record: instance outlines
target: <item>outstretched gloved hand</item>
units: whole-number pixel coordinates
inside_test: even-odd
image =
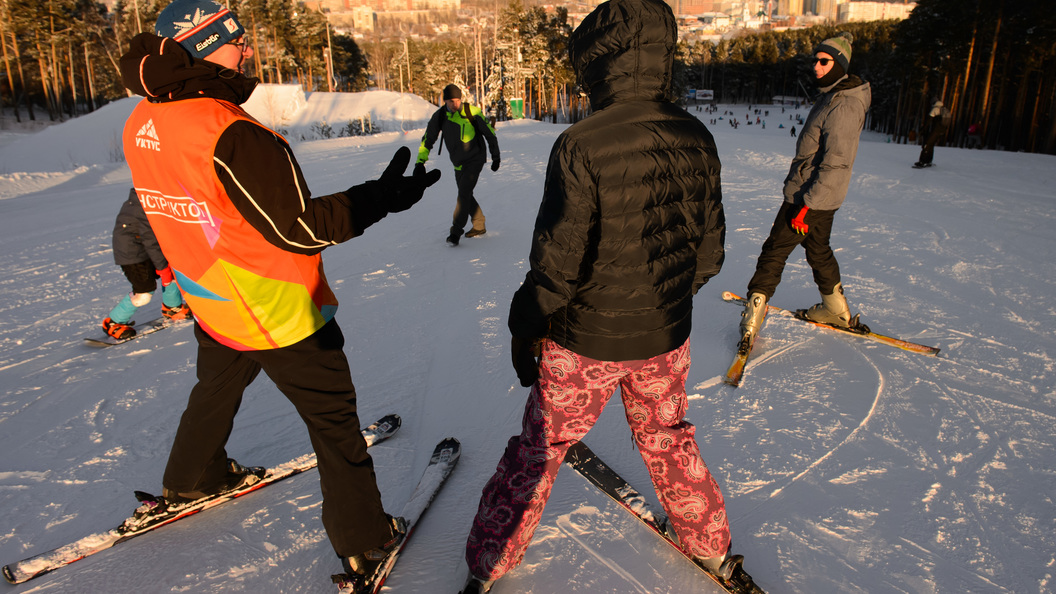
[[[425,189],[440,179],[441,172],[435,169],[429,172],[424,172],[424,165],[420,168],[416,167],[412,176],[403,176],[410,161],[411,153],[408,147],[404,146],[399,148],[381,176],[375,183],[381,192],[382,206],[390,212],[400,212],[408,209],[415,204],[423,197]]]
[[[801,235],[806,235],[809,229],[808,225],[805,221],[805,217],[809,209],[804,204],[801,208],[796,216],[792,220],[790,224],[792,229],[797,233]]]

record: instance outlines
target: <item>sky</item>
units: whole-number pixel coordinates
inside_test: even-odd
[[[695,296],[688,412],[705,460],[724,491],[736,553],[744,554],[746,570],[769,592],[1056,592],[1056,475],[1053,471],[1056,410],[1056,156],[937,147],[932,169],[912,169],[920,148],[864,132],[847,200],[837,216],[832,236],[851,308],[875,331],[942,348],[939,357],[925,357],[774,316],[767,320],[740,388],[720,381],[734,354],[740,309],[721,300],[722,290],[743,293],[781,198],[780,188],[794,150],[792,110],[770,107],[765,126],[743,124],[748,107],[721,105],[717,114],[692,111],[713,130],[722,162],[722,189],[728,228],[725,267]],[[84,116],[29,134],[0,128],[0,562],[8,564],[119,524],[136,506],[133,490],[158,491],[168,450],[194,376],[195,344],[190,327],[176,327],[106,350],[83,344],[129,287],[113,260],[109,234],[132,180],[118,148],[121,128],[137,99],[124,99]],[[487,235],[445,246],[456,189],[446,151],[430,160],[444,175],[415,208],[387,216],[361,236],[324,252],[364,424],[391,412],[403,416],[401,432],[371,450],[387,511],[399,513],[437,441],[453,435],[464,445],[461,462],[419,526],[386,587],[390,593],[457,592],[465,579],[464,544],[480,494],[510,436],[518,433],[526,395],[510,365],[507,311],[524,275],[549,149],[564,125],[519,120],[497,124],[503,167],[482,174],[476,193],[487,216]],[[334,592],[328,576],[341,570],[322,529],[317,475],[312,471],[100,553],[19,586],[0,586],[5,592]],[[525,561],[495,585],[494,594],[709,592],[694,568],[568,468],[562,471]],[[398,147],[416,149],[432,106],[416,97],[380,92],[347,95],[301,94],[287,86],[251,99],[251,113],[289,137],[313,193],[324,195],[379,176]],[[272,383],[262,376],[248,389],[227,448],[243,464],[274,466],[312,451],[303,424]],[[617,399],[584,441],[656,504]],[[808,267],[799,250],[791,258],[772,304],[798,309],[819,301]],[[343,123],[368,113],[385,132],[373,136],[317,139],[318,122]],[[136,318],[157,315],[159,295]]]

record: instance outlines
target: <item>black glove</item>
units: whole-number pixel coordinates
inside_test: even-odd
[[[423,165],[420,170],[416,167],[413,176],[402,175],[410,161],[411,151],[405,146],[399,148],[381,176],[378,180],[369,181],[349,189],[346,193],[350,198],[361,196],[365,196],[379,208],[384,216],[384,212],[398,212],[407,210],[423,197],[425,189],[435,183],[442,175],[438,169],[426,173]]]
[[[492,159],[491,169],[493,172],[498,170],[500,166],[500,160],[497,156]]]
[[[511,349],[512,363],[522,387],[531,387],[538,378],[539,358],[539,342],[534,339],[526,339],[513,337],[511,341]]]

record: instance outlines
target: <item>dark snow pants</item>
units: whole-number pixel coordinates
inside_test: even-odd
[[[317,458],[322,497],[322,520],[332,545],[339,556],[348,557],[377,547],[391,539],[391,528],[384,511],[371,459],[361,432],[356,406],[356,396],[343,346],[344,338],[335,320],[331,320],[313,335],[293,345],[277,349],[254,351],[237,351],[217,342],[196,323],[194,330],[198,342],[197,383],[192,390],[172,447],[163,479],[163,486],[177,492],[206,490],[225,481],[227,455],[225,447],[246,388],[262,369],[291,402],[305,423]]]
[[[455,170],[455,178],[458,192],[451,230],[451,234],[460,237],[468,221],[472,219],[473,229],[480,230],[485,230],[485,217],[474,195],[474,191],[484,165],[483,161],[479,162],[467,163]]]
[[[584,437],[597,420],[612,394],[620,387],[627,420],[640,453],[650,473],[656,492],[686,551],[704,558],[726,553],[730,536],[722,492],[701,458],[693,425],[684,420],[687,408],[685,381],[690,365],[689,341],[673,351],[645,360],[613,362],[595,360],[574,353],[544,339],[538,380],[531,388],[522,423],[522,434],[511,438],[492,478],[485,486],[467,543],[466,558],[472,574],[485,579],[497,579],[520,563],[536,529],[560,467],[570,446]]]
[[[803,245],[808,263],[812,269],[814,279],[821,293],[830,295],[841,280],[839,266],[830,245],[831,230],[836,210],[809,210],[805,218],[808,228],[807,235],[800,235],[792,230],[790,223],[800,209],[799,205],[783,202],[777,213],[769,236],[762,246],[755,273],[748,284],[748,294],[763,293],[770,300],[779,284],[787,259],[798,245]]]

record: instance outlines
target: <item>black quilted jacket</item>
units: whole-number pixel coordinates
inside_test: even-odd
[[[721,202],[720,163],[712,135],[699,120],[669,101],[676,32],[670,9],[657,0],[612,0],[585,20],[570,38],[570,57],[581,84],[588,90],[594,114],[564,131],[552,147],[530,255],[530,270],[511,304],[509,326],[514,336],[525,338],[547,337],[578,354],[601,360],[622,361],[649,358],[677,348],[690,336],[693,294],[719,271],[724,258],[725,219]]]

